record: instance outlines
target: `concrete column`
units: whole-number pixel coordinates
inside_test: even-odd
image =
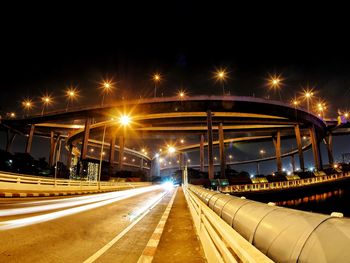
[[[57,138],[56,140],[55,135],[53,131],[51,131],[50,134],[50,145],[49,162],[49,167],[52,167],[54,164],[54,159],[55,151],[57,142]]]
[[[294,154],[292,154],[291,156],[292,170],[294,174],[295,171],[295,161]]]
[[[300,169],[303,171],[305,171],[305,167],[304,163],[303,152],[302,147],[300,131],[299,126],[298,124],[294,126],[295,130],[296,140],[298,149],[299,161],[300,165]]]
[[[125,141],[124,136],[119,136],[119,152],[118,169],[119,171],[122,170],[123,166],[124,148]]]
[[[327,149],[329,164],[331,166],[332,166],[334,162],[333,153],[332,133],[328,133],[330,134],[326,137]]]
[[[260,167],[259,162],[256,162],[257,166],[257,175],[261,174],[260,173]]]
[[[277,170],[280,175],[282,172],[282,168],[281,151],[281,143],[280,130],[277,130],[276,138],[275,136],[273,139],[276,154]]]
[[[113,133],[110,140],[109,157],[109,175],[112,175],[114,166],[115,154],[115,145],[116,137]]]
[[[224,140],[224,136],[223,125],[221,122],[219,125],[219,141],[220,159],[220,165],[221,171],[220,178],[222,179],[226,178],[225,176],[226,160],[225,149]]]
[[[26,153],[30,154],[31,150],[32,142],[34,134],[35,126],[34,124],[31,124],[30,131],[27,139],[25,153]]]
[[[200,171],[203,172],[204,170],[204,136],[202,133],[200,140]]]
[[[182,170],[183,170],[184,162],[183,154],[184,153],[180,152],[178,157],[179,159],[179,169]]]
[[[144,160],[141,156],[140,163],[140,170],[143,170]]]
[[[315,130],[314,126],[309,129],[310,137],[311,138],[313,154],[315,167],[318,170],[322,170],[322,162],[320,153],[319,144]]]
[[[71,166],[72,153],[73,145],[70,145],[69,148],[67,156],[67,162],[66,166],[67,164],[67,169],[70,170]]]
[[[87,118],[85,122],[84,134],[83,137],[82,146],[81,155],[80,159],[82,160],[86,159],[87,152],[88,146],[89,134],[90,132],[91,118]]]
[[[207,128],[208,146],[208,171],[209,179],[214,179],[214,168],[213,149],[213,140],[212,121],[212,115],[211,110],[208,110],[207,113]]]
[[[6,147],[5,151],[6,149],[6,152],[10,152],[11,150],[12,145],[14,140],[16,136],[16,133],[11,133],[11,132],[8,128],[7,133]]]

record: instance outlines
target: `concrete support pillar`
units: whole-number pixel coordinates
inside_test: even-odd
[[[204,136],[202,133],[200,140],[200,171],[203,172],[204,170]]]
[[[319,146],[319,142],[316,134],[314,126],[309,129],[309,130],[312,146],[314,160],[315,168],[318,170],[322,170],[322,163]]]
[[[121,171],[123,167],[123,162],[124,152],[124,148],[125,140],[124,136],[119,136],[119,155],[118,166],[118,170]]]
[[[294,154],[291,155],[291,160],[292,168],[293,174],[295,171],[295,161]]]
[[[83,137],[82,146],[81,155],[80,159],[82,160],[86,159],[87,152],[88,146],[89,134],[90,132],[91,118],[87,118],[85,122],[84,134]]]
[[[277,170],[280,175],[282,172],[282,168],[281,151],[281,139],[280,130],[277,130],[276,138],[275,136],[273,139],[276,154]]]
[[[179,164],[179,169],[182,170],[183,170],[184,164],[184,159],[183,154],[181,151],[178,156]]]
[[[72,154],[73,145],[70,145],[69,148],[67,155],[67,163],[66,165],[68,170],[70,170],[71,166]]]
[[[213,149],[213,140],[212,121],[212,115],[211,110],[208,110],[207,113],[207,128],[208,146],[208,171],[209,179],[214,179],[214,168]]]
[[[258,176],[260,173],[260,166],[259,162],[256,162],[257,168],[257,172],[256,172]]]
[[[298,124],[294,126],[295,130],[296,142],[297,142],[298,152],[299,157],[300,169],[303,171],[305,171],[304,159],[303,154],[301,138],[299,125]]]
[[[226,178],[225,176],[226,160],[225,149],[224,140],[224,136],[223,125],[221,122],[219,125],[219,141],[220,159],[220,166],[221,170],[220,177],[222,179]]]
[[[32,142],[34,134],[35,126],[34,124],[31,124],[30,130],[27,140],[26,144],[25,153],[26,153],[30,154],[31,150]]]
[[[50,145],[49,162],[49,167],[52,167],[54,164],[54,159],[55,151],[57,142],[57,138],[56,140],[55,135],[53,131],[51,131],[50,134]]]
[[[114,164],[115,156],[115,145],[116,137],[113,133],[110,140],[109,157],[109,175],[112,175],[113,173]]]
[[[331,166],[332,166],[334,162],[333,153],[332,133],[328,133],[330,134],[326,137],[327,149],[329,164]]]
[[[12,145],[16,135],[16,133],[11,133],[11,132],[8,128],[7,133],[6,148],[5,150],[8,152],[12,151],[11,150]]]
[[[144,160],[141,156],[140,163],[140,170],[143,170],[144,164]]]

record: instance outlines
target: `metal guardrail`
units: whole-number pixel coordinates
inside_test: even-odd
[[[311,263],[315,262],[319,263],[336,262],[349,262],[350,254],[348,247],[350,240],[350,218],[343,218],[341,213],[333,213],[329,215],[308,212],[276,206],[274,203],[267,204],[233,196],[206,189],[193,185],[187,185],[187,191],[198,204],[200,200],[202,212],[209,210],[216,215],[210,223],[213,225],[225,223],[227,227],[231,228],[253,246],[275,262],[287,262],[291,263],[302,262]]]
[[[97,181],[85,181],[65,179],[58,179],[35,176],[3,172],[0,172],[0,190],[34,190],[74,190],[78,189],[89,190],[96,189],[100,186],[100,189],[112,189],[133,188],[147,186],[152,184],[148,182],[102,182],[98,183]]]
[[[214,212],[193,193],[184,186],[186,200],[187,200],[197,233],[200,239],[208,262],[226,262],[231,263],[235,262],[266,263],[274,262],[262,253],[225,222]]]
[[[309,185],[335,181],[342,178],[350,177],[350,172],[343,172],[345,173],[338,174],[319,176],[314,177],[310,178],[293,180],[280,182],[258,183],[247,184],[237,185],[231,185],[219,187],[220,192],[226,193],[245,192],[250,192],[266,190],[284,189],[305,186]]]

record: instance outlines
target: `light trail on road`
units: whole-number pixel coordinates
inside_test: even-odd
[[[89,198],[85,200],[72,201],[71,197],[67,203],[61,202],[58,204],[45,205],[41,206],[24,208],[6,209],[4,215],[3,214],[4,209],[0,213],[1,216],[7,215],[16,215],[28,213],[32,213],[52,210],[65,208],[73,206],[78,206],[76,207],[70,208],[63,210],[40,215],[17,219],[0,222],[0,231],[12,229],[27,226],[52,220],[62,217],[75,214],[92,209],[110,204],[127,198],[141,194],[164,188],[160,185],[145,187],[116,192],[93,196],[96,198]]]

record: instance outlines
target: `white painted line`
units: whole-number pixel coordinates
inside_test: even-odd
[[[137,263],[151,263],[153,260],[155,251],[159,244],[160,240],[160,238],[156,240],[154,239],[150,239],[147,244],[140,257]],[[152,235],[152,237],[155,233],[162,234],[164,229],[165,223],[167,220],[174,201],[178,188],[176,188],[173,195],[160,220],[155,230]],[[147,252],[149,248],[153,249],[151,253],[153,254],[151,255]]]
[[[121,232],[108,243],[94,254],[84,261],[83,263],[91,263],[93,262],[101,256],[119,240],[131,229],[150,212],[153,207],[154,207],[163,199],[167,192],[165,192],[160,198],[156,200],[156,202],[150,205],[144,213],[139,216],[136,220]]]

